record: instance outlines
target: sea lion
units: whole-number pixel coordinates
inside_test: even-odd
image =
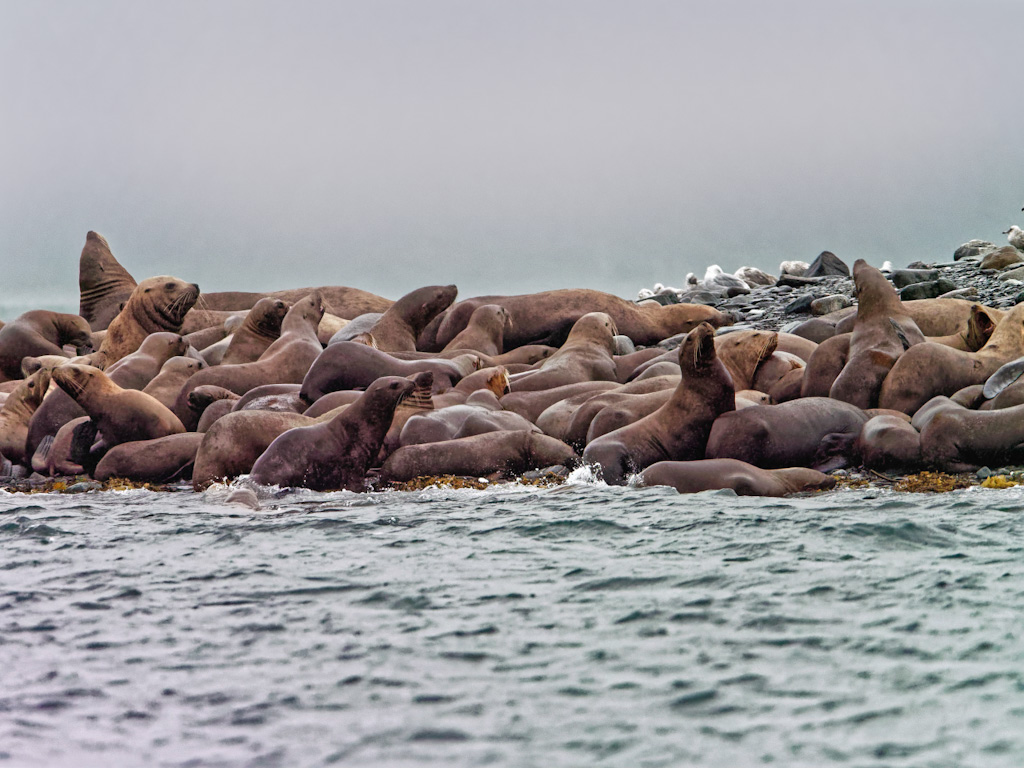
[[[906,419],[899,416],[885,414],[870,417],[862,427],[854,446],[854,453],[858,455],[863,466],[875,470],[881,470],[897,468],[906,471],[917,471],[922,467],[920,434]]]
[[[94,231],[89,231],[80,258],[79,270],[80,314],[95,331],[106,329],[114,318],[118,315],[138,284],[114,257],[105,238]]]
[[[707,459],[690,461],[666,461],[655,463],[643,471],[640,476],[643,486],[671,486],[681,493],[695,493],[709,490],[732,489],[739,495],[779,497],[807,491],[830,490],[836,485],[836,479],[818,471],[801,467],[766,470],[736,459]]]
[[[524,430],[512,432],[491,432],[434,443],[404,446],[395,451],[384,463],[380,475],[381,482],[405,482],[420,476],[450,475],[480,477],[498,473],[507,477],[517,476],[528,470],[557,465],[575,464],[576,455],[570,447],[558,440],[539,433]]]
[[[307,410],[308,404],[299,397],[300,384],[268,384],[255,387],[249,390],[234,403],[232,411],[249,410],[267,410],[303,413]]]
[[[702,323],[690,332],[679,349],[680,382],[667,402],[656,411],[633,423],[597,438],[588,444],[583,455],[584,463],[599,465],[604,481],[610,484],[623,484],[631,473],[638,472],[658,461],[703,459],[705,445],[713,424],[719,415],[735,409],[735,392],[730,374],[717,355],[713,327],[707,323]]]
[[[168,408],[172,408],[181,389],[192,375],[208,366],[202,361],[188,356],[176,356],[168,359],[162,366],[159,372],[141,391],[155,398]]]
[[[755,372],[750,388],[765,393],[770,394],[773,387],[787,375],[796,369],[802,373],[806,367],[806,362],[794,354],[776,351],[766,359],[759,363]]]
[[[534,423],[543,411],[560,400],[586,392],[592,392],[596,393],[616,389],[621,385],[611,381],[585,381],[536,391],[512,392],[499,398],[503,409],[515,412]]]
[[[921,460],[928,466],[947,472],[972,472],[983,466],[1000,466],[1024,463],[1024,405],[997,410],[977,411],[964,408],[944,398],[945,402],[938,404],[930,418],[920,429]]]
[[[486,296],[467,299],[452,306],[444,316],[429,325],[421,336],[418,349],[441,350],[464,329],[476,308],[486,304],[498,304],[509,312],[512,326],[505,331],[503,342],[506,350],[526,344],[537,343],[558,345],[578,319],[587,313],[602,312],[610,316],[621,334],[628,336],[637,344],[651,345],[678,333],[687,332],[701,322],[708,322],[715,327],[732,324],[732,317],[713,308],[701,305],[677,304],[662,307],[657,304],[642,306],[613,295],[589,289],[563,289],[516,296]]]
[[[252,481],[262,485],[275,485],[283,487],[304,487],[319,491],[344,489],[354,491],[365,490],[365,476],[371,462],[377,457],[398,403],[415,388],[413,382],[402,377],[381,377],[372,383],[358,400],[330,420],[308,426],[291,429],[277,437],[256,461],[250,475]]]
[[[255,303],[238,329],[234,331],[227,348],[220,360],[220,364],[236,364],[256,361],[280,336],[282,322],[290,308],[289,304],[279,299],[264,297]]]
[[[664,391],[666,399],[677,386],[681,378],[677,367],[677,374],[669,376],[656,377],[634,381],[604,392],[590,392],[576,397],[585,397],[572,411],[570,418],[561,434],[550,434],[581,450],[586,443],[589,428],[594,419],[607,407],[631,402],[635,396]],[[638,408],[635,417],[618,424],[614,429],[637,420],[659,408],[666,401],[662,399],[654,406],[644,410],[645,405]],[[568,398],[559,402],[568,402],[577,398]],[[541,413],[542,417],[550,408]]]
[[[324,305],[320,295],[313,293],[294,303],[281,323],[281,334],[255,362],[227,365],[223,364],[205,369],[192,376],[180,392],[173,411],[191,428],[197,426],[187,401],[190,392],[198,386],[209,384],[221,386],[242,396],[254,387],[266,384],[299,384],[323,349],[317,337],[317,328],[324,311]]]
[[[808,397],[775,405],[751,407],[724,414],[717,419],[708,436],[706,458],[736,458],[762,468],[810,467],[830,469],[845,465],[853,444],[868,416],[863,410],[845,402],[823,397]]]
[[[486,431],[540,431],[537,427],[523,417],[513,412],[502,410],[497,401],[486,405],[476,405],[462,404],[422,412],[410,417],[403,426],[399,438],[399,446],[433,443],[453,439],[456,435],[463,436],[482,433]],[[467,429],[465,434],[460,434],[467,423],[475,419],[488,419],[488,421],[477,421]],[[481,429],[485,423],[495,428]]]
[[[945,299],[938,298],[903,301],[903,309],[914,321],[925,336],[948,336],[962,333],[966,330],[975,302],[962,299]],[[830,314],[827,318],[839,317],[835,324],[836,333],[852,332],[857,312],[855,306]],[[1004,316],[1005,311],[986,306],[987,313],[996,322]]]
[[[152,439],[119,444],[110,449],[98,463],[93,473],[94,478],[102,482],[114,477],[127,479],[136,482],[166,483],[189,479],[203,435],[191,432],[185,432]]]
[[[104,372],[92,366],[77,364],[68,364],[53,370],[52,380],[76,401],[92,419],[106,447],[137,440],[146,440],[186,431],[184,427],[175,415],[155,398],[136,390],[123,389],[111,380]]]
[[[92,356],[94,365],[103,369],[110,367],[116,361],[137,350],[148,335],[158,332],[179,333],[182,320],[197,300],[200,292],[197,284],[190,284],[170,276],[157,276],[142,281],[132,292],[120,313],[111,321],[99,350]]]
[[[1024,304],[1017,304],[999,322],[986,345],[976,352],[964,352],[930,342],[916,345],[901,356],[883,381],[878,401],[879,406],[911,414],[934,395],[950,395],[971,384],[982,383],[1005,363],[1024,355]]]
[[[42,368],[21,382],[5,401],[0,409],[0,453],[15,464],[25,464],[31,455],[26,456],[26,442],[30,420],[46,394],[51,378],[50,368]]]
[[[26,357],[49,355],[68,357],[63,348],[66,344],[75,346],[79,354],[85,354],[93,350],[89,323],[81,316],[44,310],[34,310],[24,313],[0,329],[0,382],[22,378],[22,360]]]
[[[542,362],[536,370],[511,376],[511,388],[513,392],[532,391],[547,389],[585,381],[606,381],[617,382],[615,362],[613,358],[616,325],[606,313],[595,312],[585,314],[575,322],[565,342],[557,352]]]
[[[455,350],[472,350],[490,356],[504,354],[504,330],[510,326],[511,319],[507,310],[498,304],[484,304],[474,310],[465,328],[450,341],[441,351],[445,352]]]
[[[455,299],[458,290],[455,285],[422,287],[405,295],[384,311],[382,316],[372,327],[369,332],[374,338],[379,349],[386,352],[403,351],[416,351],[417,338],[426,326],[440,313],[449,307]]]

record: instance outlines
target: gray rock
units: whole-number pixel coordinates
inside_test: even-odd
[[[977,479],[982,480],[986,479],[994,474],[991,469],[986,466],[976,471],[975,475]]]
[[[900,299],[904,301],[935,298],[945,293],[955,290],[957,286],[949,279],[943,278],[938,280],[912,284],[903,289],[899,293]]]
[[[1002,281],[1013,280],[1024,280],[1024,266],[1021,266],[1008,269],[1000,274],[999,274],[997,279]]]
[[[893,271],[890,275],[890,279],[897,289],[901,289],[909,285],[922,282],[934,281],[940,278],[940,272],[936,269],[929,270],[919,269],[905,269]]]
[[[95,481],[82,481],[74,484],[67,488],[65,492],[70,494],[87,492],[102,489],[102,484]]]
[[[827,314],[853,305],[851,299],[844,295],[838,294],[834,294],[829,296],[818,298],[811,302],[810,306],[810,310],[813,315],[819,316]]]
[[[779,278],[777,286],[782,287],[787,287],[798,288],[816,285],[822,281],[818,278],[802,276],[790,275],[784,275]]]
[[[619,355],[626,355],[636,351],[635,345],[633,341],[630,337],[623,335],[614,335],[615,350],[614,354]]]
[[[962,259],[982,256],[987,252],[993,250],[997,247],[994,243],[982,240],[973,239],[958,247],[954,253],[954,260],[958,261]]]
[[[844,276],[849,277],[850,273],[849,267],[833,253],[829,251],[823,251],[818,256],[811,264],[804,274],[804,277]]]
[[[783,314],[793,314],[810,312],[811,305],[814,299],[813,294],[802,294],[784,307]]]
[[[1017,249],[1012,246],[1007,245],[991,252],[985,255],[979,265],[981,269],[995,269],[1000,270],[1014,264],[1024,262],[1024,257]]]

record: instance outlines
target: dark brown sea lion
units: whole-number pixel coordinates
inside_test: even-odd
[[[430,371],[434,376],[435,391],[442,391],[461,379],[467,371],[464,365],[469,359],[455,361],[437,358],[429,359],[401,360],[385,352],[363,344],[351,341],[332,344],[323,350],[302,381],[301,397],[310,404],[328,392],[366,387],[381,376],[408,376],[421,371]]]
[[[313,425],[291,429],[277,437],[256,461],[249,477],[258,484],[286,487],[303,487],[321,491],[341,489],[355,491],[365,490],[365,475],[372,461],[377,457],[399,401],[414,389],[413,381],[400,377],[382,377],[373,382],[359,399],[329,420]]]
[[[474,310],[466,327],[443,348],[442,352],[454,350],[472,350],[490,356],[501,355],[504,351],[504,331],[510,324],[510,315],[504,307],[494,304],[484,304]]]
[[[455,285],[422,287],[405,295],[384,311],[383,315],[372,327],[369,332],[374,338],[379,349],[386,352],[407,351],[416,351],[416,339],[426,326],[440,313],[449,307],[457,295],[457,289]]]
[[[924,335],[907,312],[892,284],[879,270],[859,259],[855,262],[853,273],[858,304],[856,318],[850,338],[846,362],[830,388],[829,396],[865,409],[875,407],[882,381],[898,358],[909,348],[925,341]]]
[[[672,487],[681,493],[695,493],[709,490],[732,489],[739,495],[779,497],[807,491],[829,490],[836,485],[836,479],[818,471],[801,467],[766,470],[736,459],[708,459],[689,461],[663,461],[650,466],[641,473],[642,484],[646,486],[664,485]]]
[[[966,409],[948,400],[934,411],[934,413],[921,430],[921,456],[925,465],[947,472],[972,472],[985,465],[993,467],[1024,463],[1024,404],[998,410],[978,411]]]
[[[74,345],[81,355],[92,351],[91,333],[88,322],[80,316],[43,310],[33,310],[23,314],[0,329],[0,381],[23,379],[22,358],[46,355],[57,355],[68,358],[63,346]]]
[[[80,257],[79,274],[80,302],[80,314],[95,331],[106,329],[110,323],[119,313],[136,287],[136,282],[114,257],[105,238],[94,231],[89,231]]]
[[[834,468],[845,465],[853,444],[868,416],[863,410],[847,403],[829,398],[807,397],[781,404],[746,408],[719,416],[710,432],[706,450],[706,458],[736,458],[762,468],[784,468],[789,467]]]
[[[965,352],[930,342],[916,345],[901,356],[883,382],[879,397],[879,406],[911,414],[932,397],[938,395],[950,395],[967,386],[983,382],[1002,365],[1024,354],[1024,304],[1017,304],[999,322],[986,345],[976,352]]]
[[[560,441],[542,434],[523,430],[514,432],[492,432],[435,443],[403,446],[393,453],[382,466],[380,478],[382,482],[403,482],[422,476],[450,475],[480,477],[499,473],[504,476],[517,476],[528,470],[556,465],[567,465],[575,462],[577,456],[570,447]]]
[[[205,432],[216,419],[231,411],[234,403],[239,399],[239,395],[225,388],[214,385],[201,385],[190,392],[187,399],[187,404],[192,414],[191,422],[197,422],[196,432]]]
[[[878,415],[870,418],[862,427],[854,447],[855,454],[859,456],[863,466],[875,470],[898,469],[909,472],[917,471],[922,467],[920,434],[906,419],[893,415]]]
[[[43,368],[21,381],[17,387],[4,402],[0,412],[0,453],[15,464],[24,464],[31,459],[31,455],[26,455],[26,441],[31,417],[42,401],[50,384],[51,372],[50,368]]]
[[[659,401],[648,410],[639,409],[636,417],[618,424],[614,429],[643,417],[660,407],[679,383],[681,375],[677,375],[649,378],[631,382],[605,392],[589,393],[584,394],[585,399],[573,410],[571,417],[562,434],[551,434],[554,436],[581,450],[587,442],[587,437],[591,423],[606,407],[632,402],[635,396],[665,391],[664,399]],[[599,434],[613,430],[608,428]]]
[[[585,381],[606,381],[617,382],[616,369],[613,353],[615,348],[614,337],[617,333],[615,324],[606,313],[597,312],[584,315],[575,322],[565,342],[557,352],[542,362],[536,370],[511,376],[511,390],[515,392],[543,390]]]
[[[181,390],[173,411],[192,429],[198,425],[192,421],[194,415],[188,407],[187,399],[191,391],[199,386],[209,384],[220,386],[242,395],[254,387],[266,384],[299,384],[323,349],[317,337],[317,328],[324,311],[324,305],[319,295],[314,293],[294,303],[281,323],[281,336],[270,345],[259,359],[253,362],[211,367],[196,373]]]
[[[409,418],[404,425],[399,438],[400,446],[439,442],[471,434],[479,434],[485,431],[540,431],[537,427],[523,417],[513,412],[501,410],[499,404],[495,403],[491,407],[464,404],[426,411]],[[471,422],[473,424],[462,433],[466,424]],[[480,428],[486,423],[491,428],[485,429]]]
[[[563,289],[516,296],[485,296],[468,299],[455,304],[442,318],[429,326],[421,337],[419,348],[431,350],[443,348],[465,328],[477,307],[487,304],[496,304],[505,308],[511,316],[511,326],[504,333],[505,349],[533,343],[558,345],[578,319],[587,313],[602,312],[611,316],[620,334],[630,337],[636,344],[651,345],[675,334],[688,331],[701,322],[708,322],[716,327],[732,324],[732,317],[710,307],[687,304],[642,306],[613,295],[589,289]]]
[[[604,435],[590,442],[582,455],[585,463],[599,465],[603,479],[610,484],[623,484],[631,473],[638,472],[658,461],[673,460],[689,460],[703,458],[708,435],[717,417],[735,408],[735,392],[730,374],[717,355],[713,327],[703,322],[689,333],[679,349],[679,362],[682,379],[667,402],[656,411],[631,424]]]
[[[160,276],[146,279],[135,288],[119,314],[111,321],[99,350],[92,356],[94,364],[105,369],[118,360],[137,350],[148,335],[158,332],[179,333],[182,319],[199,297],[199,287],[169,276]]]
[[[122,478],[137,482],[167,483],[190,479],[192,469],[203,435],[191,432],[185,432],[159,438],[120,444],[108,451],[96,466],[92,476],[101,482],[114,478]]]
[[[180,421],[169,409],[154,398],[136,390],[123,389],[111,380],[104,372],[91,366],[76,364],[67,364],[53,370],[52,380],[82,407],[94,422],[103,441],[108,448],[121,443],[155,438],[186,431]]]

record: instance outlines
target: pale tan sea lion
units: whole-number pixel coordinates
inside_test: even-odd
[[[739,495],[779,497],[807,491],[828,490],[837,485],[834,478],[815,470],[804,468],[789,468],[766,470],[736,459],[708,459],[691,461],[669,461],[659,462],[645,469],[640,475],[644,486],[671,486],[681,493],[695,493],[709,490],[732,489]]]
[[[32,416],[42,401],[50,384],[51,372],[49,368],[42,368],[23,380],[5,401],[0,409],[0,454],[16,464],[25,464],[31,457],[26,455],[26,442],[29,424]]]

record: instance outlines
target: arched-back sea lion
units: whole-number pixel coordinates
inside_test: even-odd
[[[689,460],[703,458],[705,446],[713,423],[719,415],[735,409],[735,392],[730,374],[716,353],[713,327],[709,324],[703,323],[690,332],[679,349],[679,361],[682,379],[667,402],[656,411],[629,425],[602,436],[589,443],[583,455],[584,463],[599,464],[604,481],[610,484],[623,484],[630,474],[641,470],[658,461],[671,460]]]
[[[455,285],[422,287],[405,295],[387,309],[369,331],[380,350],[388,352],[401,351],[416,351],[416,339],[426,326],[441,312],[451,305],[458,293]]]
[[[536,370],[511,376],[511,388],[513,392],[534,391],[585,381],[606,381],[617,382],[615,361],[613,357],[616,326],[606,313],[587,313],[575,322],[564,344],[555,354],[543,361]]]
[[[884,414],[871,417],[862,427],[854,446],[854,451],[865,467],[876,470],[882,470],[895,468],[910,472],[919,470],[922,466],[921,453],[921,437],[917,430],[904,418],[897,416]]]
[[[169,276],[159,276],[144,280],[133,291],[119,314],[111,321],[99,350],[92,357],[94,364],[101,368],[108,368],[116,361],[137,350],[148,335],[157,332],[179,333],[182,319],[199,297],[199,287]]]
[[[91,332],[87,321],[80,316],[43,310],[34,310],[24,313],[0,329],[0,382],[23,378],[21,365],[23,358],[31,356],[56,355],[68,357],[63,349],[64,345],[74,345],[81,355],[92,351]]]
[[[383,377],[373,382],[359,399],[330,420],[313,425],[291,429],[275,439],[254,464],[250,477],[255,483],[288,487],[303,487],[321,491],[345,489],[355,491],[365,490],[365,474],[372,460],[376,458],[391,423],[395,408],[402,398],[414,390],[413,381],[398,377]]]
[[[42,368],[20,383],[5,401],[0,409],[0,454],[16,464],[25,464],[27,459],[31,459],[30,455],[26,456],[26,442],[29,424],[32,416],[41,403],[50,383],[51,371],[47,368]]]
[[[664,485],[672,487],[681,493],[695,493],[709,490],[732,489],[739,495],[779,497],[806,491],[829,490],[837,484],[835,479],[818,471],[801,467],[768,470],[734,459],[708,459],[689,461],[666,461],[655,463],[640,474],[644,486]]]

